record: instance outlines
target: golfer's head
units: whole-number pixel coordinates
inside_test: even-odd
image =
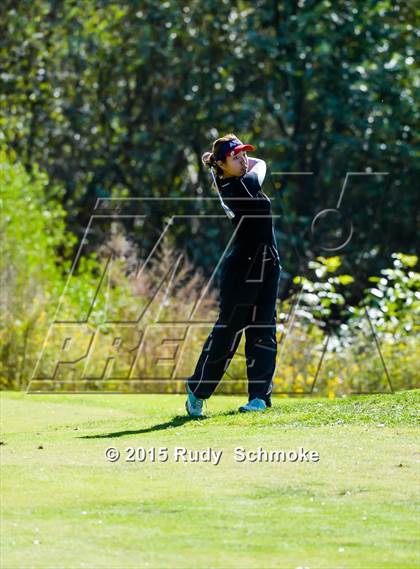
[[[243,176],[247,171],[248,159],[246,153],[247,150],[251,151],[255,150],[254,146],[247,144],[243,144],[234,134],[230,133],[214,141],[211,153],[205,153],[202,158],[204,164],[210,167],[214,167],[218,176],[222,177]]]

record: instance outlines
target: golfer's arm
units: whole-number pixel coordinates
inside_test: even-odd
[[[261,159],[248,157],[248,172],[252,170],[253,171],[257,173],[259,183],[261,186],[265,178],[267,166],[265,161]]]

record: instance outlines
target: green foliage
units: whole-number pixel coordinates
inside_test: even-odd
[[[420,317],[420,274],[414,270],[418,263],[418,256],[399,253],[392,253],[393,266],[382,270],[379,276],[368,277],[374,286],[365,289],[363,297],[357,305],[351,305],[342,292],[354,280],[349,274],[334,275],[341,266],[341,258],[337,256],[327,258],[319,257],[308,265],[315,272],[313,280],[306,277],[295,277],[294,282],[300,287],[282,307],[282,314],[294,312],[296,321],[288,333],[293,339],[283,351],[283,359],[278,362],[278,375],[275,382],[279,389],[292,386],[293,390],[321,392],[331,397],[351,392],[387,391],[419,387],[418,363],[420,356],[419,327]],[[327,339],[325,334],[329,334],[323,361],[315,383],[316,371]],[[319,338],[314,330],[314,326],[325,332]]]
[[[414,134],[419,115],[415,100],[415,6],[410,2],[348,0],[312,2],[235,3],[194,0],[181,7],[178,2],[151,0],[142,3],[90,0],[56,3],[45,0],[18,3],[7,0],[0,7],[1,42],[0,49],[0,179],[4,200],[2,276],[5,300],[1,381],[17,384],[35,358],[54,312],[82,319],[92,307],[91,322],[99,327],[107,320],[107,294],[94,295],[99,277],[104,274],[104,258],[97,254],[105,234],[94,224],[81,258],[68,279],[76,249],[98,198],[194,197],[196,201],[128,202],[126,214],[140,213],[152,218],[140,231],[127,217],[125,231],[138,248],[138,258],[146,258],[172,214],[220,213],[217,199],[214,208],[200,198],[214,196],[199,157],[216,137],[231,130],[257,146],[257,154],[270,165],[264,188],[272,199],[274,214],[283,214],[276,224],[282,263],[293,276],[302,293],[295,315],[297,344],[286,351],[283,376],[275,381],[296,391],[307,389],[316,370],[316,362],[328,332],[340,341],[326,354],[327,374],[319,388],[329,394],[348,389],[350,381],[337,371],[337,356],[365,386],[375,382],[382,365],[367,351],[360,361],[361,350],[371,334],[368,312],[399,386],[414,386],[418,380],[415,368],[418,340],[419,295],[415,252],[417,217],[417,179]],[[211,272],[230,235],[225,224],[174,224],[170,234],[176,249],[188,251],[196,264]],[[348,171],[368,174],[348,177],[340,209],[352,221],[355,231],[342,256],[322,257],[319,244],[308,231],[315,214],[336,203]],[[115,272],[109,279],[115,319],[129,311],[133,282]],[[286,299],[279,319],[287,332],[286,318],[297,297]],[[308,274],[301,275],[295,250],[310,260]],[[313,176],[274,175],[278,172],[313,172]],[[359,264],[353,263],[366,248],[370,251]],[[64,304],[59,307],[59,299],[65,288]],[[146,302],[147,293],[137,294]]]
[[[65,221],[66,213],[61,204],[63,189],[49,181],[48,176],[35,164],[29,174],[14,153],[2,147],[0,151],[0,180],[2,211],[1,238],[2,244],[2,255],[0,261],[0,273],[2,285],[3,319],[0,334],[1,346],[0,373],[1,383],[18,385],[29,363],[33,364],[45,338],[49,323],[54,315],[64,288],[70,263],[66,258],[72,250],[76,237],[66,230]],[[84,269],[78,280],[78,291],[70,299],[74,306],[84,302],[84,298],[90,293],[90,283],[87,277],[97,266],[91,258],[83,259]]]
[[[283,259],[291,273],[298,273],[296,258],[292,254],[291,240],[312,258],[321,253],[305,232],[315,213],[337,201],[346,172],[390,172],[387,176],[360,176],[350,178],[342,206],[351,212],[356,231],[348,247],[346,273],[362,246],[369,245],[372,253],[354,276],[356,281],[383,268],[391,251],[410,251],[416,238],[416,177],[414,135],[418,117],[415,94],[415,5],[411,2],[366,2],[359,0],[310,2],[236,3],[194,0],[183,6],[173,0],[136,3],[92,0],[58,3],[42,0],[15,3],[8,0],[0,8],[2,39],[0,50],[0,138],[14,148],[26,166],[37,162],[45,167],[51,180],[65,187],[63,198],[69,229],[80,237],[98,196],[196,196],[198,209],[202,195],[214,196],[199,158],[216,136],[231,130],[257,144],[257,153],[269,163],[269,173],[266,184],[277,214],[282,206],[290,235],[280,221],[278,231]],[[209,240],[208,227],[201,227],[191,244],[190,231],[177,234],[177,246],[201,251],[207,243],[209,254],[199,260],[209,271],[226,241],[222,227]],[[145,235],[133,234],[140,247],[155,241],[155,228],[148,228]],[[270,191],[270,172],[314,172],[314,176],[273,176]],[[173,215],[173,203],[159,203],[160,215]],[[190,203],[176,203],[178,214],[191,212]],[[100,234],[92,233],[92,245],[100,242]],[[150,211],[151,203],[144,204],[145,213]]]
[[[390,390],[389,381],[393,389],[412,388],[420,386],[420,375],[418,369],[420,358],[420,274],[414,270],[418,263],[418,256],[399,253],[392,253],[393,266],[382,270],[380,275],[368,278],[375,285],[365,289],[363,298],[357,306],[349,306],[350,318],[339,328],[343,347],[342,361],[351,370],[348,376],[359,377],[359,387],[366,390],[368,385],[379,390]],[[381,351],[382,361],[375,343],[378,343]]]
[[[306,277],[296,276],[292,281],[299,286],[301,293],[300,301],[297,310],[297,315],[313,324],[317,324],[324,327],[328,324],[332,324],[335,317],[335,319],[342,313],[346,303],[345,298],[341,292],[343,286],[351,284],[354,280],[351,275],[344,274],[331,276],[341,265],[341,260],[339,256],[326,257],[320,256],[307,264],[315,273],[316,280],[312,280]]]
[[[363,316],[366,307],[370,307],[369,314],[378,332],[386,333],[396,339],[412,334],[418,336],[420,329],[420,274],[414,270],[418,263],[418,256],[400,253],[392,253],[393,267],[382,270],[380,277],[371,277],[368,279],[376,285],[365,290],[365,295],[359,306],[351,310],[355,321]]]
[[[60,193],[57,187],[50,188],[47,196],[48,177],[35,166],[31,177],[17,160],[14,153],[0,148],[0,185],[2,194],[2,224],[1,228],[2,250],[1,264],[2,290],[4,296],[3,323],[1,331],[2,349],[1,365],[6,367],[6,372],[12,382],[22,373],[23,357],[23,345],[26,341],[27,335],[51,300],[59,294],[62,282],[56,251],[57,247],[67,245],[64,236],[64,219],[65,213],[60,203]]]
[[[7,284],[16,292],[24,287],[32,288],[28,279],[32,278],[40,283],[47,282],[50,277],[58,274],[57,262],[61,259],[56,258],[56,249],[61,246],[71,246],[75,241],[69,238],[64,239],[64,225],[65,212],[61,204],[62,192],[58,186],[49,185],[48,178],[45,172],[41,172],[37,164],[34,165],[32,175],[28,174],[22,165],[17,161],[15,153],[8,152],[3,147],[0,151],[0,186],[2,190],[2,205],[3,213],[2,222],[3,246],[2,271],[8,271]]]

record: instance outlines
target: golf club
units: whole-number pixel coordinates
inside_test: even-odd
[[[205,159],[210,153],[207,152],[202,155],[202,162],[205,167],[209,169],[212,177],[212,182],[214,185],[219,197],[222,206],[226,214],[229,219],[233,219],[235,217],[235,213],[225,204],[219,191],[213,170],[212,166],[205,162]]]

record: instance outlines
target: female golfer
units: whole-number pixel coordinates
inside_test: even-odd
[[[186,381],[187,400],[186,407],[189,416],[203,416],[203,401],[209,398],[216,388],[234,355],[245,330],[245,351],[248,381],[248,403],[238,411],[262,411],[271,405],[271,395],[276,364],[277,343],[276,338],[276,302],[281,268],[271,213],[271,201],[261,189],[266,172],[266,164],[263,160],[248,158],[246,152],[255,150],[254,146],[242,143],[234,134],[228,134],[213,143],[212,152],[203,153],[202,162],[215,173],[214,178],[222,205],[234,227],[233,243],[222,263],[220,286],[220,310],[218,319],[204,345],[193,374]]]

